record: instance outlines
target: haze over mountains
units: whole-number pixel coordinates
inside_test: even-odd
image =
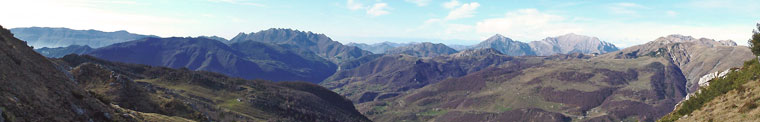
[[[16,28],[10,29],[13,34],[14,32],[14,37],[18,38],[27,42],[27,44],[36,48],[49,47],[49,48],[62,47],[73,45],[85,45],[96,48],[107,46],[116,43],[129,41],[149,37],[155,37],[157,36],[135,34],[124,31],[106,32],[95,30],[76,30],[65,28],[36,27],[30,27],[28,28]]]
[[[283,117],[287,120],[333,120],[345,119],[364,121],[368,118],[374,121],[633,121],[653,121],[669,113],[686,95],[695,91],[699,86],[695,85],[702,75],[741,66],[744,61],[754,57],[748,48],[729,40],[697,39],[689,36],[673,35],[658,38],[648,43],[619,50],[615,45],[590,36],[577,35],[572,33],[525,43],[497,34],[477,44],[458,50],[446,45],[427,42],[400,44],[393,43],[363,44],[355,43],[344,45],[331,39],[327,35],[290,29],[269,29],[251,33],[241,33],[229,40],[215,36],[158,38],[148,37],[113,43],[103,47],[68,45],[58,48],[41,48],[34,50],[49,57],[64,57],[54,60],[72,74],[76,80],[85,82],[83,88],[98,94],[119,97],[107,99],[121,106],[142,106],[128,109],[198,120],[204,117],[214,120],[232,120],[241,121]],[[143,96],[174,96],[167,98],[183,101],[185,105],[206,107],[194,108],[187,113],[173,114],[166,109],[147,109],[164,103],[160,99],[146,98],[148,103],[123,99],[128,90],[135,90]],[[124,86],[143,86],[137,89],[119,89],[96,82],[104,79],[119,81],[131,81]],[[253,79],[280,81],[306,81],[311,83],[273,83]],[[115,72],[129,79],[106,77],[107,72]],[[87,36],[64,37],[73,40],[89,40]],[[25,38],[37,38],[32,31],[25,31]],[[256,111],[236,109],[241,103]],[[102,75],[92,76],[83,72],[106,72]],[[51,37],[44,31],[39,31],[41,37]],[[286,94],[294,94],[305,99],[297,99]],[[287,118],[287,114],[298,114],[296,118]],[[257,117],[260,112],[275,112]],[[238,118],[220,114],[242,115]],[[231,94],[218,97],[209,97],[217,94]],[[326,107],[313,106],[319,104],[331,104]],[[325,111],[341,111],[337,113],[319,113]],[[199,92],[176,92],[176,90],[195,91]],[[267,102],[270,98],[279,102]],[[82,55],[65,55],[71,53]],[[126,64],[112,62],[135,63]]]

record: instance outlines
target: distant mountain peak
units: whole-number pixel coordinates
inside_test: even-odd
[[[737,45],[734,41],[730,40],[725,40],[717,41],[713,39],[703,37],[698,39],[691,36],[687,36],[679,34],[673,34],[666,36],[657,38],[657,39],[649,43],[667,44],[674,43],[692,43],[704,45],[709,46],[737,46]]]
[[[512,39],[507,37],[500,34],[494,34],[496,35],[492,36],[486,40],[489,41],[489,40],[492,41],[513,41]]]

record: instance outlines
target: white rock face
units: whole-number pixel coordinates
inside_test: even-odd
[[[570,32],[570,34],[563,35],[555,37],[548,37],[542,40],[530,42],[529,44],[532,49],[537,55],[544,56],[552,55],[557,54],[568,54],[573,53],[592,54],[597,53],[599,54],[611,52],[619,50],[618,48],[611,43],[599,40],[598,38],[574,34]]]
[[[698,82],[699,88],[709,86],[710,79],[711,80],[717,78],[722,78],[728,73],[732,71],[734,71],[730,69],[727,69],[727,70],[716,72],[710,73],[705,75],[700,78]],[[700,89],[697,90],[697,91],[693,93],[689,93],[681,102],[687,100],[693,95],[700,92]],[[680,105],[680,102],[679,103]]]
[[[709,86],[709,81],[715,78],[720,78],[724,77],[727,73],[731,71],[732,70],[728,69],[727,70],[720,72],[715,72],[707,74],[701,77],[698,82],[699,87]]]

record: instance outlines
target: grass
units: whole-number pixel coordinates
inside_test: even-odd
[[[697,93],[690,99],[682,102],[680,106],[670,114],[657,121],[664,122],[672,122],[677,120],[682,116],[691,114],[694,111],[702,108],[704,104],[712,100],[716,97],[727,93],[732,90],[738,89],[743,89],[742,85],[750,81],[756,80],[760,71],[760,66],[757,59],[753,59],[745,62],[743,68],[740,70],[731,72],[727,74],[722,78],[718,78],[711,80],[710,85],[707,87],[699,88],[702,90]]]
[[[500,111],[498,112],[504,112],[512,110],[513,109],[509,107],[499,106],[496,108]]]
[[[437,116],[442,115],[448,113],[448,110],[435,109],[431,109],[429,110],[424,112],[418,113],[418,115],[423,116]]]

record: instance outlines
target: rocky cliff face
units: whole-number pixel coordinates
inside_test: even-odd
[[[424,43],[413,44],[406,46],[399,47],[387,50],[384,54],[403,54],[422,57],[430,57],[446,55],[452,54],[457,52],[457,51],[445,45],[440,43],[436,44],[428,42],[422,42]]]
[[[346,46],[338,42],[334,41],[325,35],[309,32],[287,29],[268,29],[260,32],[245,34],[241,33],[230,40],[234,43],[249,41],[254,41],[271,43],[276,44],[287,44],[296,46],[300,49],[307,50],[313,52],[319,56],[323,57],[336,64],[340,64],[343,62],[353,60],[363,56],[372,54],[371,52],[363,50],[357,47],[350,46]]]
[[[150,35],[143,35],[131,33],[124,31],[106,32],[95,30],[76,30],[65,28],[34,27],[27,28],[13,28],[11,31],[15,37],[28,42],[28,45],[38,48],[47,47],[51,48],[60,47],[65,47],[71,45],[85,45],[96,48],[107,46],[116,43],[129,41],[149,37],[157,37]]]
[[[633,59],[643,57],[651,57],[662,56],[667,58],[682,70],[688,81],[686,85],[690,93],[695,91],[698,87],[699,78],[709,73],[721,71],[735,67],[740,67],[744,61],[752,59],[753,55],[747,46],[737,46],[731,41],[725,40],[721,42],[711,39],[703,38],[697,39],[690,36],[676,35],[670,35],[665,37],[661,37],[645,44],[629,47],[618,52],[607,54],[601,57],[623,59]]]

